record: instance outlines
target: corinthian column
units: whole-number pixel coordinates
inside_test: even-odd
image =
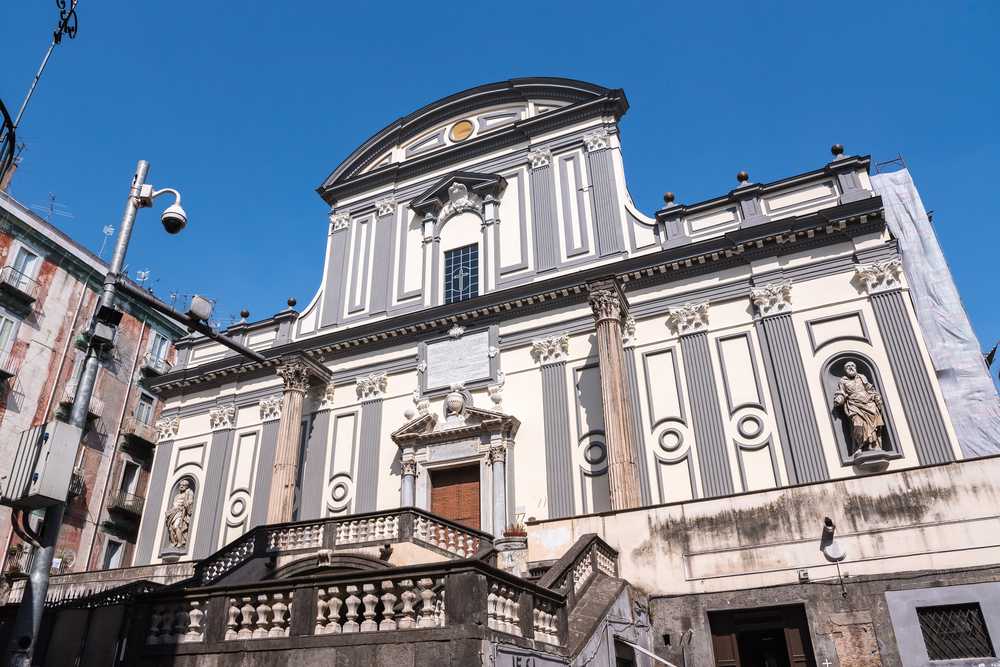
[[[309,384],[310,368],[300,361],[290,361],[277,368],[277,373],[282,379],[284,388],[277,446],[273,467],[273,475],[268,505],[267,524],[290,522],[293,516],[295,488],[298,469],[304,395]]]
[[[635,453],[634,433],[630,427],[632,407],[626,391],[622,323],[627,315],[628,305],[625,297],[615,280],[611,279],[589,284],[589,301],[595,317],[607,454],[609,461],[610,500],[613,509],[625,509],[639,506],[641,502],[640,485]]]

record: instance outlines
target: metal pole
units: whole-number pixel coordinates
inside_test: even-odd
[[[43,526],[37,550],[18,610],[12,634],[9,666],[14,667],[30,667],[35,644],[41,623],[48,590],[51,565],[66,503],[58,503],[46,508]],[[139,160],[126,204],[113,257],[104,281],[99,305],[113,307],[117,280],[122,269],[139,203],[138,194],[148,172],[148,162]],[[86,426],[88,411],[100,365],[100,354],[91,341],[88,347],[84,364],[77,386],[69,422],[83,430]]]

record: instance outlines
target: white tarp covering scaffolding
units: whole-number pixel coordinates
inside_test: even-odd
[[[963,453],[969,457],[1000,453],[1000,399],[986,367],[981,349],[962,304],[945,259],[914,183],[907,169],[876,175],[871,178],[874,189],[882,196],[888,228],[898,242],[914,308],[948,408]]]

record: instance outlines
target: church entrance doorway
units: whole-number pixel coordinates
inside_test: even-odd
[[[430,470],[431,494],[431,512],[437,515],[465,526],[479,530],[481,526],[480,515],[480,473],[479,464],[435,470]]]
[[[709,616],[716,667],[815,667],[815,663],[805,611],[801,604],[727,612],[709,612]]]

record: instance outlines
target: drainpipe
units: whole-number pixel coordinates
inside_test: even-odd
[[[108,499],[108,490],[114,470],[114,464],[120,449],[121,433],[125,417],[127,413],[133,386],[137,384],[135,379],[139,361],[144,345],[144,336],[148,328],[147,321],[143,320],[133,361],[122,407],[114,437],[114,444],[112,455],[104,485],[104,490],[97,515],[94,529],[87,552],[87,570],[91,567],[99,524]]]

